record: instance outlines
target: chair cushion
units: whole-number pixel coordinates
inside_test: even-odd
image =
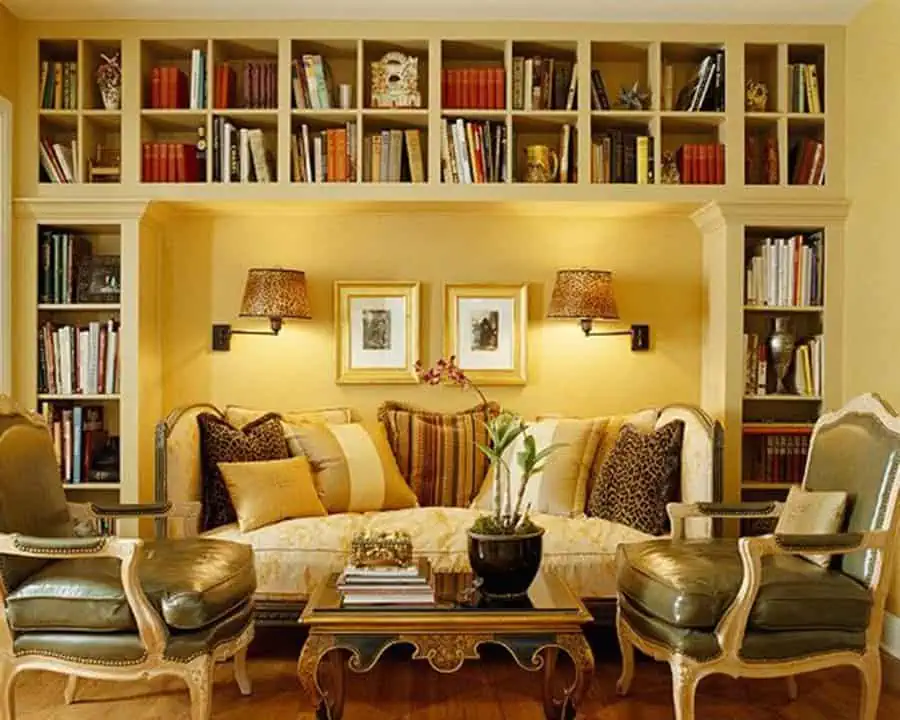
[[[139,575],[143,589],[168,626],[176,630],[196,630],[210,625],[245,603],[256,589],[252,549],[245,545],[210,539],[192,538],[146,542],[139,566]],[[99,632],[134,632],[137,627],[127,602],[120,579],[120,563],[113,559],[72,559],[52,562],[23,582],[8,598],[7,604],[9,620],[14,630],[21,632],[44,630]]]
[[[745,660],[783,660],[807,656],[812,654],[842,651],[862,652],[866,646],[866,632],[859,630],[831,630],[747,631],[740,654]],[[720,653],[717,636],[711,631],[676,627],[643,612],[625,598],[619,598],[620,608],[627,621],[640,635],[698,660],[710,660]]]
[[[48,655],[101,665],[106,664],[117,665],[138,663],[145,659],[146,653],[139,636],[134,632],[96,633],[70,632],[31,632],[19,634],[14,641],[14,650],[17,655],[24,654]],[[253,605],[247,602],[207,627],[192,631],[170,634],[163,655],[168,659],[186,662],[240,635],[253,620]]]
[[[742,566],[735,539],[673,542],[667,539],[618,546],[617,574],[620,593],[646,614],[678,628],[712,630],[736,596],[742,579]],[[762,579],[759,594],[749,619],[749,629],[772,631],[795,630],[840,630],[863,631],[867,628],[872,602],[869,591],[853,579],[837,571],[822,568],[797,557],[776,556],[763,558]]]

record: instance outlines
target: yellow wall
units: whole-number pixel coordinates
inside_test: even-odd
[[[370,419],[381,401],[392,397],[438,408],[462,408],[476,399],[455,389],[400,386],[347,387],[334,384],[332,287],[335,280],[413,279],[422,282],[422,359],[430,363],[441,354],[442,282],[528,282],[530,293],[530,378],[525,388],[489,389],[489,396],[529,416],[546,411],[582,414],[622,411],[676,401],[699,402],[701,307],[700,236],[688,218],[618,219],[560,215],[532,216],[513,209],[471,208],[428,209],[395,207],[390,213],[322,205],[314,209],[244,211],[240,214],[176,217],[166,223],[163,271],[163,309],[164,405],[168,408],[191,401],[246,404],[281,409],[348,404]],[[631,353],[627,337],[584,339],[575,321],[544,321],[556,268],[581,265],[614,270],[622,323],[649,322],[654,338],[651,352]],[[254,265],[279,265],[307,271],[314,320],[289,322],[279,338],[234,336],[230,354],[210,352],[210,324],[216,320],[264,328],[266,322],[237,319],[246,269]]]
[[[900,155],[900,138],[896,126],[900,113],[900,95],[895,90],[900,84],[900,49],[896,37],[900,21],[900,4],[894,0],[877,0],[862,11],[848,27],[847,111],[848,115],[848,194],[852,201],[845,254],[845,306],[844,389],[848,397],[867,391],[877,391],[896,408],[900,408],[900,301],[898,297],[898,269],[900,265],[900,207],[898,203],[897,160]],[[895,571],[890,612],[900,615],[900,571]]]
[[[0,4],[0,94],[13,102],[16,96],[17,74],[17,55],[16,51],[18,46],[16,36],[17,20],[4,6]]]

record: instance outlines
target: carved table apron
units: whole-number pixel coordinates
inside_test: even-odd
[[[343,714],[345,666],[358,673],[365,673],[372,669],[387,648],[396,644],[410,644],[414,650],[412,659],[426,660],[435,671],[452,674],[461,668],[465,660],[479,658],[479,645],[494,644],[504,647],[524,670],[544,672],[543,697],[545,717],[549,720],[566,720],[575,717],[575,712],[591,682],[594,666],[593,654],[579,626],[574,623],[572,627],[550,632],[542,629],[531,632],[519,627],[507,632],[485,632],[485,628],[461,628],[457,631],[412,628],[393,633],[349,632],[312,628],[299,656],[298,673],[301,685],[316,707],[316,717],[325,720],[339,720]],[[558,650],[570,655],[574,668],[572,682],[560,686],[556,675]]]

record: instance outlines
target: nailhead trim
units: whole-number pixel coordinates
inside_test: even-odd
[[[14,656],[19,657],[33,656],[40,657],[50,657],[61,660],[80,664],[113,667],[124,667],[138,665],[146,661],[148,656],[145,654],[138,659],[134,660],[105,660],[79,657],[51,651],[29,651],[16,651]]]
[[[108,542],[108,537],[98,537],[89,545],[73,547],[71,546],[57,546],[51,547],[40,545],[33,545],[17,537],[14,541],[14,547],[19,550],[36,554],[45,555],[72,554],[92,554],[105,548]]]

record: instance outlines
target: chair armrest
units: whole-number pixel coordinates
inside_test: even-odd
[[[676,503],[669,503],[667,507],[673,539],[679,540],[684,538],[684,520],[691,517],[712,518],[728,518],[732,519],[749,518],[778,518],[783,510],[783,502],[750,502],[728,503],[720,502]]]
[[[0,555],[61,559],[74,558],[88,559],[101,558],[115,558],[121,561],[120,568],[121,580],[127,602],[135,619],[141,640],[149,656],[160,656],[164,650],[167,633],[165,624],[144,593],[138,577],[138,569],[143,541],[139,539],[111,537],[73,537],[49,538],[28,536],[17,534],[0,534]],[[5,612],[0,614],[0,633],[8,638],[12,637]],[[0,582],[0,606],[5,605],[6,595],[5,588]]]
[[[199,502],[170,503],[166,502],[156,502],[152,503],[68,503],[70,514],[77,521],[90,523],[98,519],[151,517],[158,518],[182,518],[188,535],[187,529],[191,527],[191,521],[196,519],[200,514],[201,506]]]
[[[739,538],[738,546],[743,572],[742,582],[735,599],[720,621],[715,632],[723,652],[736,658],[742,646],[749,617],[757,597],[762,577],[762,558],[771,555],[796,555],[809,553],[833,555],[850,553],[865,550],[883,550],[887,547],[890,537],[888,530],[857,533],[810,535],[786,534]],[[882,575],[877,571],[869,587],[874,588]]]

